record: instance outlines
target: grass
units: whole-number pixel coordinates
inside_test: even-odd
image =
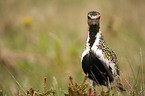
[[[79,84],[83,81],[84,75],[82,71],[80,62],[82,53],[84,48],[87,37],[87,20],[86,16],[88,12],[92,10],[98,10],[101,14],[101,29],[105,39],[107,43],[115,52],[118,58],[121,76],[121,80],[123,84],[128,91],[122,94],[126,96],[130,95],[144,95],[144,79],[145,81],[144,73],[145,75],[144,66],[145,62],[144,58],[145,50],[145,40],[144,36],[145,24],[144,0],[129,0],[123,1],[119,0],[117,1],[113,0],[109,1],[106,0],[102,1],[90,1],[92,2],[86,0],[82,1],[77,1],[75,0],[71,1],[63,0],[59,1],[55,0],[46,0],[42,1],[36,0],[27,0],[23,1],[9,0],[1,1],[0,2],[0,11],[0,67],[0,89],[4,95],[11,96],[15,96],[19,93],[23,93],[23,89],[15,82],[18,81],[25,91],[31,88],[35,89],[36,92],[39,89],[40,94],[44,92],[44,77],[47,77],[47,89],[51,89],[53,88],[56,93],[56,96],[61,96],[68,92],[69,81],[67,77],[72,76],[75,81]],[[96,88],[100,93],[102,90],[102,86]],[[10,72],[15,78],[15,79],[8,73]],[[113,94],[122,95],[117,92]],[[90,84],[88,80],[86,82]],[[87,92],[90,86],[88,86]]]

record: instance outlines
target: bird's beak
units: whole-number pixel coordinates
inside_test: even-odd
[[[94,26],[96,24],[96,20],[93,20],[92,23]]]

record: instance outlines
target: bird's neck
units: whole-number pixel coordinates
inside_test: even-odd
[[[88,42],[86,43],[88,43],[90,47],[92,47],[97,37],[98,32],[99,34],[100,26],[98,25],[99,26],[95,25],[91,25],[90,27],[89,25],[89,29],[88,33],[89,31],[88,38]]]

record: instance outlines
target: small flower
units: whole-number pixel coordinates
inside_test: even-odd
[[[33,22],[33,18],[29,16],[27,16],[23,18],[23,24],[25,25],[29,25]]]

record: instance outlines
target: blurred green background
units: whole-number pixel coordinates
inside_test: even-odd
[[[114,50],[118,58],[120,68],[121,80],[124,86],[130,90],[134,88],[138,88],[143,89],[144,82],[145,66],[145,37],[145,10],[145,0],[70,0],[5,0],[0,0],[0,89],[8,96],[16,96],[19,90],[23,92],[21,88],[16,84],[16,79],[25,90],[26,90],[32,87],[35,89],[39,89],[41,93],[43,90],[43,78],[47,76],[47,88],[54,88],[57,92],[57,96],[61,96],[65,92],[67,92],[67,87],[69,82],[68,77],[71,76],[73,77],[75,81],[80,82],[84,79],[84,74],[81,68],[81,55],[85,46],[87,35],[88,26],[87,25],[87,12],[94,10],[101,12],[101,29],[105,39],[110,48]],[[14,75],[15,81],[9,73],[9,72]]]

